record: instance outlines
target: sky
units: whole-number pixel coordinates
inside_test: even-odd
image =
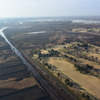
[[[0,0],[0,17],[39,17],[56,16],[100,16],[100,0]]]

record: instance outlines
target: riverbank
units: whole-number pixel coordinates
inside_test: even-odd
[[[38,82],[34,77],[28,70],[25,64],[22,63],[21,59],[17,56],[16,55],[14,52],[15,51],[12,51],[10,46],[6,43],[7,39],[6,40],[6,41],[0,36],[0,100],[19,100],[26,99],[31,100],[35,99],[35,100],[39,99],[48,100],[49,96],[48,95],[39,84]],[[3,28],[1,32],[0,30],[0,34],[2,34],[2,36],[4,36],[3,33],[1,33],[5,28]],[[15,49],[13,46],[12,49]]]

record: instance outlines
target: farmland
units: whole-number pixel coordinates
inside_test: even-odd
[[[30,72],[29,72],[27,68],[22,62],[15,54],[11,49],[9,45],[5,42],[3,38],[0,35],[0,100],[22,100],[22,99],[24,100],[28,98],[28,100],[39,99],[46,98],[47,94],[44,93],[44,90],[42,90],[42,86],[41,88],[37,81],[34,77],[33,78]],[[38,93],[40,95],[35,95]]]

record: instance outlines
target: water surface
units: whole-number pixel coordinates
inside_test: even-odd
[[[74,19],[76,20],[72,19],[74,20],[70,20],[73,22],[78,23],[91,23],[89,24],[94,23],[95,24],[96,23],[100,23],[100,21],[98,21],[86,20]]]
[[[45,31],[36,31],[38,32],[33,32],[27,34],[34,34],[45,33]]]

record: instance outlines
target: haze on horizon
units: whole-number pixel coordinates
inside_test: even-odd
[[[3,17],[38,17],[45,16],[43,17],[50,16],[99,16],[100,14],[100,0],[0,0],[0,18]]]

